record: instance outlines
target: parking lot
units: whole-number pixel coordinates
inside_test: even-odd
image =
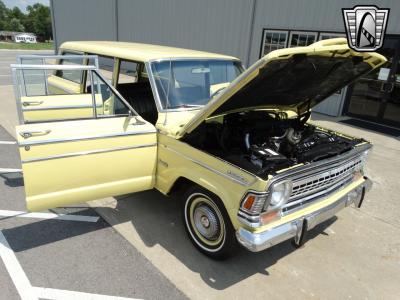
[[[188,297],[194,299],[290,298],[305,299],[398,299],[400,294],[400,223],[399,217],[400,197],[398,190],[400,162],[400,144],[399,137],[388,136],[345,125],[338,120],[320,115],[313,115],[313,121],[326,127],[371,140],[375,146],[370,156],[366,171],[375,183],[361,209],[349,208],[342,211],[335,217],[314,229],[304,247],[295,250],[288,241],[261,253],[252,253],[242,250],[227,261],[218,262],[208,259],[193,248],[185,234],[176,199],[167,198],[156,191],[149,191],[118,198],[100,199],[78,207],[60,208],[42,215],[20,215],[25,210],[22,174],[0,175],[0,292],[0,299],[17,299],[27,294],[46,299],[81,299],[85,296],[100,300],[105,296],[151,299],[178,299]],[[15,62],[16,52],[0,51],[0,99],[2,103],[0,113],[0,140],[14,141],[14,130],[17,120],[8,64]],[[15,145],[0,146],[0,167],[20,168],[17,149]],[[53,213],[68,215],[61,218]]]

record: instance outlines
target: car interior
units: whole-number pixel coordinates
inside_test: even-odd
[[[124,65],[126,61],[122,61],[120,72],[118,75],[118,82],[116,89],[133,108],[137,113],[147,121],[154,125],[156,124],[158,117],[158,112],[149,80],[147,76],[142,72],[138,72],[139,69],[144,70],[144,65],[140,64],[132,63],[136,70],[129,65],[131,69],[127,69],[128,64]],[[111,81],[113,67],[109,65],[101,65],[102,61],[100,57],[100,72],[103,76]],[[91,87],[87,85],[87,92],[91,92]],[[108,64],[112,63],[110,60]]]
[[[149,80],[145,80],[140,82],[118,84],[117,87],[118,92],[122,95],[135,110],[135,111],[147,121],[155,125],[158,117],[158,113],[157,109],[151,88]]]
[[[147,121],[154,125],[157,121],[158,116],[158,112],[149,80],[144,71],[145,68],[143,63],[138,64],[122,60],[120,66],[120,71],[118,75],[118,79],[117,90],[128,102],[135,110],[135,111]]]

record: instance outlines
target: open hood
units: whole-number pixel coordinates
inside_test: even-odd
[[[355,52],[348,47],[346,39],[342,38],[337,38],[318,42],[306,47],[289,48],[273,51],[259,60],[243,73],[220,94],[213,99],[178,132],[177,137],[181,137],[192,131],[207,118],[225,114],[230,112],[264,108],[283,110],[290,110],[300,115],[305,113],[329,96],[363,75],[371,71],[386,62],[385,56],[372,52]]]

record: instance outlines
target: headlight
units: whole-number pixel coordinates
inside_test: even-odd
[[[289,198],[292,192],[292,181],[288,180],[284,181],[278,182],[271,186],[270,190],[269,205],[271,208],[275,208],[281,206],[286,203],[286,202]]]

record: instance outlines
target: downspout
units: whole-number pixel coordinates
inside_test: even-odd
[[[114,28],[114,35],[115,41],[119,41],[119,33],[118,16],[118,0],[114,0],[114,23],[115,21]]]
[[[56,30],[54,8],[54,0],[50,0],[50,8],[52,24],[52,32],[54,47],[54,53],[57,54],[58,48]]]
[[[248,42],[247,54],[246,63],[246,67],[250,66],[250,61],[252,45],[254,32],[255,20],[255,16],[256,10],[257,0],[253,0],[253,1],[250,14],[250,21],[249,32],[248,37],[249,35]]]

